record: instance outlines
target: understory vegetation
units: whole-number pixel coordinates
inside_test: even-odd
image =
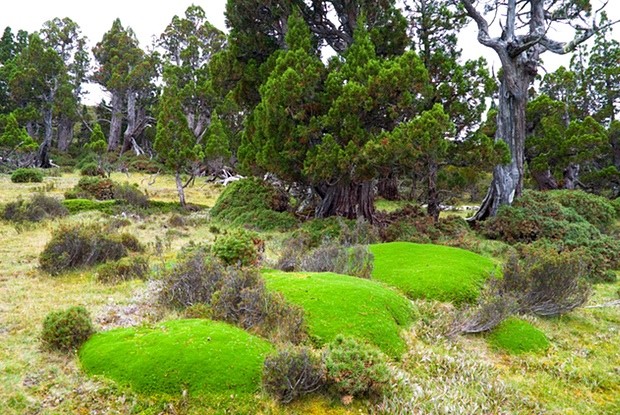
[[[613,205],[582,193],[527,194],[513,207],[522,213],[501,213],[479,231],[461,225],[460,218],[447,216],[434,225],[409,204],[385,214],[391,220],[377,224],[333,218],[304,221],[285,232],[238,226],[200,210],[192,212],[140,206],[127,202],[127,193],[161,195],[155,202],[173,206],[174,192],[164,193],[165,187],[144,186],[143,175],[129,175],[125,191],[104,202],[81,198],[88,203],[113,203],[109,209],[68,209],[61,196],[84,179],[65,174],[52,178],[56,186],[44,193],[35,187],[4,203],[1,230],[4,239],[0,299],[6,308],[0,319],[0,328],[5,334],[0,352],[6,368],[0,384],[0,405],[13,415],[35,410],[45,413],[78,413],[86,411],[152,413],[215,413],[222,408],[237,413],[476,413],[576,412],[586,414],[614,414],[619,407],[617,361],[620,287],[613,277],[616,259],[605,250],[596,251],[596,240],[615,244],[618,221]],[[561,235],[574,224],[587,230],[591,243],[568,249]],[[256,186],[247,186],[248,195],[238,195],[251,203]],[[538,229],[528,241],[518,229]],[[394,222],[403,221],[403,232],[396,238]],[[591,257],[603,258],[594,266]]]

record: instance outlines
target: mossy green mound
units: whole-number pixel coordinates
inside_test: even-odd
[[[271,344],[240,329],[224,323],[205,320],[178,320],[164,323],[152,328],[135,328],[119,329],[96,334],[80,349],[79,356],[84,370],[90,375],[101,375],[133,388],[137,392],[147,394],[179,394],[184,390],[195,395],[207,393],[254,393],[260,386],[261,371],[264,359],[273,349]]]
[[[399,289],[411,298],[416,299],[422,298],[454,303],[458,304],[475,302],[486,279],[497,267],[491,260],[469,251],[450,247],[428,244],[419,244],[404,242],[391,243],[370,245],[370,249],[374,256],[373,278]]]
[[[519,354],[529,352],[536,352],[543,351],[549,348],[550,344],[544,333],[526,321],[513,317],[511,317],[500,324],[487,336],[487,340],[492,347],[506,352],[512,354]]]
[[[407,299],[378,282],[332,273],[287,273],[279,271],[265,271],[263,275],[268,289],[282,293],[286,300],[303,308],[309,334],[317,345],[322,345],[333,340],[339,334],[356,337],[367,341],[377,346],[385,353],[393,357],[398,357],[405,351],[406,345],[398,333],[412,322],[416,311]]]

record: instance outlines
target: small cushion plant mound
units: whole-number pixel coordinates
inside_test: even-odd
[[[335,339],[338,334],[357,337],[377,346],[385,353],[393,357],[399,357],[405,350],[405,342],[398,334],[413,321],[415,311],[407,299],[380,283],[348,276],[330,273],[289,273],[278,271],[265,271],[263,275],[268,289],[279,292],[284,296],[286,300],[303,308],[308,332],[316,345],[320,346]]]
[[[11,175],[11,181],[14,183],[39,183],[43,181],[43,174],[40,170],[36,169],[26,168],[19,168],[14,171]]]
[[[69,352],[78,349],[94,332],[91,320],[87,311],[82,307],[72,307],[66,310],[50,312],[46,317],[43,323],[43,329],[41,335],[41,339],[44,345],[50,349],[65,352]]]
[[[457,248],[428,244],[417,244],[405,242],[394,242],[390,243],[370,245],[370,249],[374,256],[373,278],[397,288],[413,299],[428,299],[459,304],[475,302],[486,279],[496,268],[491,260],[471,252]]]
[[[290,213],[286,211],[288,207],[288,195],[258,178],[248,178],[232,183],[224,190],[211,210],[212,215],[214,219],[225,222],[237,227],[250,226],[256,229],[265,231],[290,229],[297,224],[295,217]]]
[[[487,335],[487,340],[492,347],[506,352],[510,354],[518,354],[530,352],[537,352],[547,350],[550,344],[544,333],[526,321],[512,317],[504,321],[491,332]]]
[[[143,327],[112,330],[95,335],[81,348],[79,355],[83,369],[90,375],[101,375],[128,386],[141,394],[180,394],[185,390],[191,395],[214,393],[238,394],[255,392],[260,388],[262,367],[266,356],[274,351],[271,344],[240,329],[224,323],[205,320],[177,320],[160,324],[152,328]]]

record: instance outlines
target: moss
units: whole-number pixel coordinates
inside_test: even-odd
[[[487,336],[487,340],[490,345],[496,349],[504,351],[510,354],[518,354],[530,352],[540,352],[548,349],[550,344],[547,338],[543,332],[527,322],[517,318],[511,317],[500,324]]]
[[[408,300],[380,283],[348,276],[330,273],[287,273],[279,271],[267,271],[263,273],[268,289],[279,292],[290,302],[302,307],[309,334],[317,346],[321,346],[335,339],[338,334],[360,338],[377,346],[385,353],[393,357],[399,357],[405,350],[405,343],[399,334],[402,329],[410,325],[415,315],[415,311]]]
[[[61,202],[68,210],[72,214],[79,213],[79,212],[95,210],[108,214],[113,214],[113,207],[118,203],[114,200],[98,201],[87,199],[66,199]]]
[[[269,343],[242,330],[224,323],[201,320],[178,320],[161,324],[151,328],[130,328],[113,330],[95,335],[80,349],[79,356],[83,368],[88,374],[105,376],[144,394],[181,394],[184,389],[191,395],[200,395],[210,393],[254,393],[259,389],[261,372],[264,359],[274,349]]]
[[[428,244],[417,244],[405,242],[393,242],[391,243],[370,245],[370,249],[374,256],[373,278],[397,288],[413,299],[430,299],[458,304],[475,302],[487,277],[495,270],[495,265],[491,260],[466,250],[443,246]]]

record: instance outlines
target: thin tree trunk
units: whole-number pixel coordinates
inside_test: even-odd
[[[437,187],[437,179],[438,167],[435,163],[431,162],[429,165],[428,183],[427,194],[427,213],[436,223],[439,219],[440,212],[439,193]]]
[[[338,184],[328,187],[326,191],[322,196],[322,200],[316,211],[316,216],[322,218],[333,216],[339,216],[351,219],[364,218],[372,223],[374,220],[374,194],[372,182],[356,183]]]
[[[108,151],[115,151],[118,147],[120,143],[120,139],[122,126],[123,116],[123,108],[124,94],[119,91],[113,91],[112,94],[111,104],[112,106],[112,114],[110,123],[110,127],[108,141]]]
[[[53,136],[53,112],[51,108],[45,108],[43,111],[44,137],[43,141],[40,146],[38,152],[37,163],[38,167],[45,168],[50,168],[51,166],[49,155],[49,151],[51,147]]]
[[[127,125],[123,137],[123,144],[121,150],[121,155],[127,151],[132,148],[132,140],[135,136],[134,135],[136,128],[137,119],[136,104],[137,95],[132,89],[127,92]]]
[[[179,171],[178,170],[175,174],[175,179],[177,190],[179,197],[181,207],[186,208],[186,203],[183,184],[182,182],[181,175]]]

